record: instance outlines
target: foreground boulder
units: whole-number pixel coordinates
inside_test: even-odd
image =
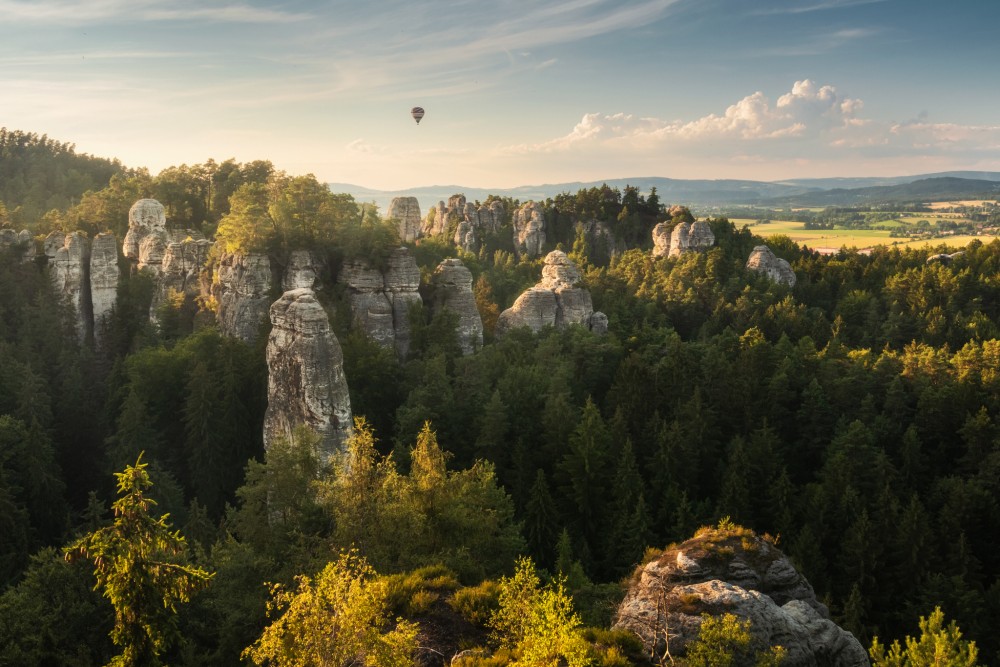
[[[777,257],[766,244],[755,247],[751,253],[746,264],[747,269],[764,275],[773,282],[784,284],[792,288],[796,283],[796,276],[790,265],[786,260]]]
[[[668,651],[675,658],[684,656],[688,645],[698,637],[704,614],[719,615],[730,613],[750,621],[753,652],[766,651],[770,646],[781,645],[786,651],[783,667],[863,667],[869,664],[867,653],[855,637],[831,621],[826,607],[818,601],[810,584],[774,545],[749,531],[731,525],[718,528],[703,528],[690,540],[666,550],[656,558],[638,569],[616,614],[615,627],[630,630],[639,636],[648,652],[661,657]]]
[[[560,329],[574,324],[580,325],[602,334],[607,332],[607,317],[601,312],[594,313],[590,292],[580,286],[581,274],[575,265],[564,252],[557,250],[546,255],[540,282],[520,295],[512,306],[501,313],[497,321],[496,333],[499,337],[516,328],[525,327],[536,333],[548,325]]]
[[[342,449],[352,430],[352,419],[349,392],[343,369],[343,357],[340,345],[330,326],[327,314],[311,289],[302,288],[286,292],[270,308],[271,330],[266,351],[268,370],[268,402],[264,422],[264,444],[267,449],[279,438],[291,438],[298,427],[307,426],[319,436],[318,454],[324,462]]]

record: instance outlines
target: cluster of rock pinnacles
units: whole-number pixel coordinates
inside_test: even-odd
[[[145,270],[157,280],[149,316],[154,322],[161,305],[173,294],[207,297],[213,304],[220,332],[253,344],[269,316],[271,326],[267,348],[269,372],[269,405],[265,419],[265,444],[291,436],[296,426],[305,424],[321,436],[320,449],[328,455],[341,447],[351,428],[351,411],[340,346],[315,291],[321,288],[322,259],[307,249],[292,251],[281,263],[265,253],[228,253],[218,249],[209,260],[214,243],[195,230],[168,229],[164,207],[154,199],[141,199],[132,206],[121,252],[131,270]],[[471,273],[459,259],[444,259],[431,276],[430,301],[424,305],[420,292],[420,270],[408,247],[394,249],[382,269],[364,260],[347,261],[336,278],[346,291],[352,326],[380,345],[406,358],[410,345],[409,312],[415,304],[456,313],[458,340],[464,354],[472,354],[483,346],[483,325],[473,295]],[[100,342],[109,316],[116,304],[120,260],[114,236],[105,232],[90,239],[81,232],[66,234],[55,230],[43,240],[43,256],[56,291],[74,307],[79,339]],[[577,324],[601,335],[608,330],[608,318],[594,309],[590,293],[582,284],[580,271],[563,251],[556,250],[545,255],[541,280],[519,296],[498,318],[495,334],[500,337],[522,326],[536,333],[547,326],[561,328]],[[396,197],[389,206],[388,217],[396,222],[401,239],[408,242],[454,229],[453,243],[467,251],[476,251],[487,233],[498,233],[509,218],[500,200],[477,206],[459,194],[435,206],[424,220],[416,197]],[[716,240],[707,221],[668,227],[664,222],[653,228],[654,257],[670,257],[711,247]],[[513,245],[518,257],[540,257],[547,238],[542,204],[530,201],[509,213]],[[795,275],[786,261],[776,257],[765,245],[756,247],[746,266],[779,282],[794,285]],[[17,247],[24,261],[37,259],[31,234],[0,229],[0,247]]]

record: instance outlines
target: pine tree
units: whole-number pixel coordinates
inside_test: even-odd
[[[544,471],[538,468],[525,510],[525,535],[529,549],[536,561],[543,565],[552,564],[554,556],[554,546],[559,519],[556,507],[551,495]]]
[[[173,531],[166,515],[156,518],[152,513],[155,502],[146,494],[153,484],[140,455],[134,466],[127,466],[123,472],[116,474],[119,497],[113,505],[115,521],[81,538],[65,549],[67,559],[85,558],[93,562],[98,586],[115,609],[115,624],[111,634],[112,639],[123,651],[110,662],[115,667],[146,667],[160,664],[160,656],[176,637],[176,612],[178,603],[188,602],[194,593],[208,584],[213,575],[203,569],[185,564],[186,548],[184,537],[177,531]]]

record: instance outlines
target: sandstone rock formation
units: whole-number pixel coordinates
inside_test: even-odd
[[[89,272],[91,305],[95,338],[100,339],[107,326],[107,321],[116,303],[119,274],[117,240],[112,233],[99,233],[92,239]]]
[[[57,293],[73,307],[76,315],[75,327],[80,340],[84,340],[90,330],[92,321],[90,290],[90,242],[86,235],[81,232],[74,232],[63,236],[63,246],[55,250],[54,255],[49,261],[50,277]],[[54,232],[46,239],[47,247],[50,239],[54,243],[57,238],[52,234],[62,234]]]
[[[715,238],[710,226],[707,221],[696,221],[692,223],[682,222],[676,225],[672,231],[668,231],[668,223],[659,223],[652,229],[652,237],[654,245],[653,252],[653,257],[675,257],[685,252],[703,250],[712,247],[715,243]]]
[[[497,321],[496,334],[501,336],[514,328],[527,327],[536,333],[546,326],[564,328],[572,324],[578,324],[600,333],[607,333],[607,317],[602,313],[594,313],[590,292],[579,286],[581,276],[577,268],[563,251],[555,250],[546,256],[542,272],[542,281],[522,293],[511,307],[501,313]]]
[[[420,283],[420,271],[412,254],[407,247],[399,247],[390,255],[384,277],[385,293],[392,307],[394,336],[394,344],[399,359],[405,359],[409,351],[411,336],[409,314],[412,307],[423,301],[418,291]]]
[[[150,318],[155,321],[157,309],[169,299],[171,292],[194,296],[200,292],[200,284],[201,270],[205,268],[212,242],[204,239],[196,240],[189,237],[182,241],[166,244],[158,271],[159,277],[156,290],[150,306]],[[159,236],[148,236],[140,247],[148,247],[159,240]],[[153,262],[152,255],[146,255],[147,261]],[[154,268],[156,264],[150,263],[149,267]]]
[[[761,245],[754,248],[747,261],[746,268],[752,271],[763,274],[768,277],[771,281],[784,284],[792,288],[796,283],[796,276],[790,265],[786,260],[779,258],[765,245]]]
[[[345,262],[338,277],[338,282],[345,284],[352,317],[352,327],[363,331],[367,337],[383,347],[393,347],[395,343],[392,305],[385,293],[385,286],[383,274],[363,259]]]
[[[15,248],[19,253],[22,261],[26,262],[34,260],[35,256],[35,249],[33,239],[30,233],[26,229],[16,233],[13,229],[5,228],[0,230],[0,249],[9,248]]]
[[[422,222],[419,203],[416,197],[396,197],[391,200],[386,217],[397,220],[400,239],[405,242],[415,241],[420,235]]]
[[[268,313],[271,301],[270,291],[273,278],[270,259],[267,255],[258,253],[244,254],[223,254],[215,267],[212,293],[217,304],[216,317],[220,331],[226,335],[238,338],[250,344],[256,341],[261,325]]]
[[[451,258],[440,262],[432,277],[433,293],[431,308],[434,313],[444,310],[449,310],[457,314],[458,318],[457,332],[460,346],[464,354],[468,355],[480,349],[483,343],[483,325],[472,290],[472,274],[459,259]]]
[[[283,291],[301,288],[307,288],[316,290],[320,289],[320,277],[324,268],[324,263],[318,255],[312,251],[299,249],[290,252],[282,280],[282,287]]]
[[[523,256],[531,258],[540,256],[546,240],[545,231],[545,224],[542,204],[537,202],[529,202],[513,212],[513,228],[515,253],[519,258]]]
[[[129,228],[123,243],[123,251],[125,256],[137,264],[148,264],[141,257],[141,248],[143,241],[149,237],[160,237],[162,242],[166,234],[166,219],[164,206],[154,199],[141,199],[134,203],[129,212]],[[162,250],[158,255],[162,260]]]
[[[818,601],[811,586],[775,546],[744,529],[705,528],[699,531],[693,539],[666,550],[659,557],[640,568],[617,611],[614,627],[631,630],[640,636],[648,652],[663,655],[669,644],[670,655],[676,658],[685,655],[687,645],[697,637],[702,621],[701,614],[731,613],[750,621],[755,653],[776,644],[786,648],[786,657],[782,664],[791,667],[860,667],[869,665],[867,653],[855,637],[832,622],[825,606]]]
[[[455,230],[451,240],[455,245],[468,252],[477,252],[486,233],[497,231],[504,222],[504,208],[500,201],[494,200],[488,205],[478,205],[467,201],[464,195],[451,196],[447,203],[440,201],[430,213],[422,229],[424,236],[446,233],[454,222]]]
[[[929,256],[925,262],[929,264],[937,262],[944,264],[950,264],[955,259],[964,256],[965,252],[963,251],[959,251],[951,254],[946,253],[934,254]]]
[[[349,393],[344,373],[341,347],[331,328],[325,311],[311,290],[302,288],[286,292],[269,308],[272,327],[266,351],[268,370],[268,402],[264,422],[264,444],[267,449],[279,438],[291,438],[297,426],[306,425],[319,435],[318,454],[325,461],[341,450],[352,429],[352,420]]]
[[[669,256],[671,236],[668,223],[662,222],[654,226],[652,233],[652,237],[654,246],[652,252],[654,257],[664,257]]]

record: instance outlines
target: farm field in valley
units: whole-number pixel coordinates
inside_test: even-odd
[[[805,223],[796,221],[772,220],[766,224],[759,224],[753,219],[729,218],[739,228],[747,224],[753,233],[765,238],[778,235],[785,235],[798,244],[807,246],[816,250],[837,250],[843,247],[863,249],[878,245],[885,245],[916,248],[928,246],[935,247],[943,244],[951,248],[963,247],[977,238],[985,243],[992,241],[994,237],[967,235],[946,236],[930,239],[908,240],[904,238],[895,238],[890,236],[891,228],[900,226],[904,222],[914,223],[918,220],[925,219],[933,224],[940,219],[946,219],[958,222],[962,220],[961,216],[943,218],[933,214],[921,215],[917,217],[913,214],[880,223],[883,228],[868,230],[844,229],[821,229],[809,230],[805,229]]]

